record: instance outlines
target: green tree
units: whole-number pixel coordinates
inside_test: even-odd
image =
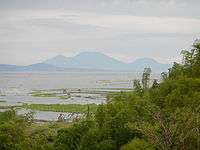
[[[79,123],[75,123],[72,127],[66,129],[62,129],[58,131],[58,135],[57,135],[54,147],[58,150],[74,150],[78,149],[80,145],[81,139],[89,130],[93,125],[93,121],[87,120],[86,120]]]
[[[142,133],[155,147],[161,150],[175,150],[179,149],[188,150],[192,149],[196,150],[198,149],[198,145],[199,131],[200,123],[198,120],[200,117],[199,110],[194,110],[183,108],[185,109],[177,109],[174,113],[170,113],[159,110],[155,111],[149,110],[147,110],[150,114],[152,117],[152,122],[148,121],[148,122],[140,120],[140,121],[131,124],[132,128],[136,129]]]
[[[158,80],[156,79],[153,80],[152,88],[157,88],[159,85]]]
[[[142,96],[143,92],[142,85],[141,87],[140,80],[134,80],[133,83],[133,88],[137,95],[138,94],[140,96]]]
[[[29,123],[27,122],[27,118],[17,116],[14,110],[8,110],[10,111],[2,112],[0,114],[0,149],[3,150],[21,150],[26,149],[27,146],[25,133],[24,130],[27,126]]]
[[[144,140],[142,139],[136,138],[134,139],[127,144],[122,146],[121,150],[154,150],[154,148],[151,144]]]
[[[143,89],[145,90],[149,88],[150,77],[151,73],[151,68],[144,68],[143,74],[142,77],[142,81]]]

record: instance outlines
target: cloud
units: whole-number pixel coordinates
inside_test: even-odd
[[[20,10],[24,9],[25,10],[58,10],[85,11],[102,13],[109,14],[129,14],[139,16],[163,16],[167,17],[171,16],[184,17],[193,17],[200,18],[200,12],[199,8],[200,2],[199,0],[63,0],[26,0],[0,0],[0,6],[1,10],[16,10],[16,9]]]
[[[191,44],[194,39],[199,37],[200,21],[200,1],[194,0],[83,0],[56,0],[0,0],[0,63],[29,64],[40,61],[57,54],[72,55],[82,51],[99,51],[126,61],[129,61],[139,57],[148,56],[158,59],[164,62],[169,61],[175,61],[179,56],[180,49],[184,48]]]
[[[39,41],[37,42],[47,41],[67,39],[79,38],[83,38],[103,36],[103,33],[107,34],[107,28],[103,27],[99,25],[92,25],[83,23],[79,23],[71,21],[71,15],[67,13],[66,13],[64,17],[62,12],[56,15],[55,14],[51,12],[54,15],[50,16],[48,12],[46,16],[44,14],[46,13],[41,13],[42,15],[39,14],[32,11],[27,11],[29,12],[24,11],[24,13],[16,11],[15,16],[10,17],[9,18],[10,14],[7,15],[7,18],[0,20],[0,35],[2,35],[1,41],[6,41]],[[23,14],[29,14],[29,17],[24,16]],[[75,14],[73,17],[76,18]]]
[[[76,18],[72,21],[77,23],[84,24],[88,24],[96,26],[101,26],[112,29],[116,31],[139,32],[152,32],[157,33],[161,32],[172,33],[195,33],[198,31],[200,24],[200,19],[191,18],[173,17],[164,17],[166,18],[160,17],[149,17],[143,16],[123,15],[104,15],[94,14],[90,13],[92,14],[82,14],[78,19]]]
[[[200,23],[200,19],[190,18],[180,18],[170,17],[166,18],[156,17],[136,16],[128,15],[109,15],[93,13],[64,11],[61,12],[57,11],[53,11],[47,12],[43,11],[39,12],[31,11],[15,11],[15,15],[13,17],[9,12],[4,19],[0,20],[0,33],[2,36],[1,41],[36,41],[40,42],[45,41],[56,41],[66,39],[91,39],[95,38],[99,39],[106,38],[112,38],[120,36],[135,35],[135,37],[168,36],[186,36],[195,35],[199,33]]]

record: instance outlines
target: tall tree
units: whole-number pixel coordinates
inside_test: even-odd
[[[140,97],[142,95],[143,91],[142,87],[140,83],[140,80],[134,80],[133,82],[133,86],[134,92],[136,92]]]
[[[144,68],[143,74],[142,77],[142,81],[143,89],[145,90],[149,88],[150,77],[151,73],[151,68]]]

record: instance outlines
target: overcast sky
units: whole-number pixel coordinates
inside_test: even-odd
[[[189,48],[195,39],[200,38],[200,0],[0,0],[0,63],[4,63],[22,65],[26,65],[43,61],[48,58],[61,54],[68,56],[73,56],[84,51],[98,51],[126,62],[130,62],[138,58],[145,57],[150,57],[165,63],[176,61],[180,61],[180,53],[182,49]]]

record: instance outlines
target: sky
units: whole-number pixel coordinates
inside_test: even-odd
[[[195,39],[200,38],[200,0],[0,0],[0,64],[6,64],[27,65],[43,61],[54,56],[61,54],[68,57],[76,55],[81,52],[88,51],[100,52],[126,62],[131,62],[138,58],[149,57],[164,63],[171,63],[175,61],[181,62],[181,50],[190,48]]]

